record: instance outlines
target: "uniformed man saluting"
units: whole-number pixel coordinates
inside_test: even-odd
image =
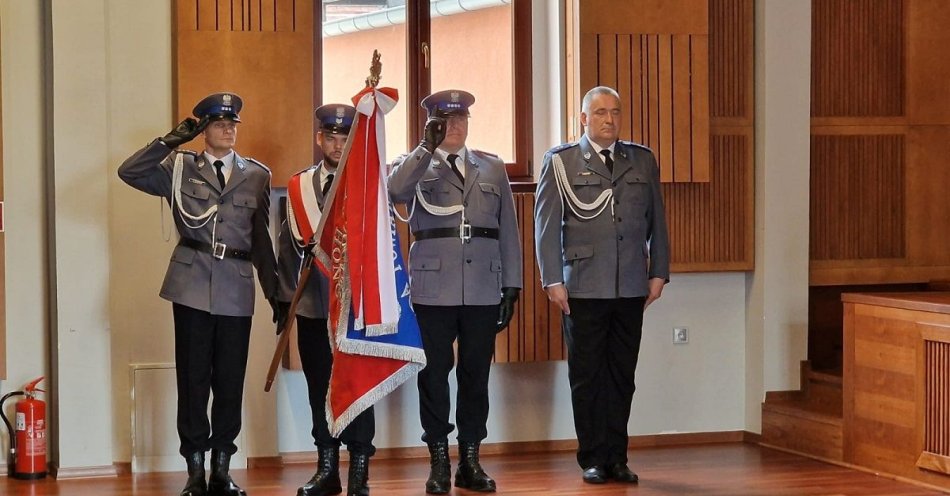
[[[451,472],[447,437],[454,427],[449,421],[450,405],[448,375],[454,364],[453,342],[458,341],[458,393],[456,414],[460,459],[454,485],[481,492],[495,492],[496,484],[479,466],[479,443],[487,436],[488,380],[496,333],[508,325],[522,284],[522,257],[512,194],[503,161],[494,155],[466,148],[470,107],[474,102],[474,95],[457,89],[432,94],[421,101],[429,116],[421,144],[407,156],[397,159],[389,178],[389,192],[394,202],[407,204],[411,213],[410,227],[415,240],[410,248],[411,298],[420,327],[427,364],[418,377],[421,422],[430,454],[431,471],[425,486],[428,494],[446,494],[450,489]]]
[[[627,428],[635,386],[634,380],[641,338],[643,310],[660,296],[669,276],[669,242],[657,163],[649,148],[619,139],[623,117],[619,94],[609,87],[595,87],[583,98],[581,120],[586,133],[579,141],[551,149],[545,155],[537,189],[535,216],[535,244],[542,282],[550,300],[563,311],[562,326],[567,346],[574,421],[579,445],[576,458],[583,470],[582,479],[596,485],[611,480],[626,483],[638,483],[638,477],[627,465]]]
[[[237,496],[246,494],[229,476],[229,460],[237,449],[234,441],[240,431],[243,390],[255,296],[252,265],[256,268],[262,289],[274,309],[274,320],[278,320],[276,261],[269,229],[270,170],[253,159],[241,157],[234,151],[242,99],[233,93],[216,93],[205,98],[194,107],[193,114],[198,120],[187,118],[165,136],[154,141],[128,158],[119,168],[119,178],[140,191],[165,198],[171,207],[180,239],[172,255],[160,295],[173,303],[178,401],[177,422],[181,453],[186,459],[189,477],[181,496],[220,495]],[[202,154],[174,149],[203,133],[205,145]],[[210,478],[205,482],[204,459],[207,449],[212,451]],[[207,410],[210,393],[214,394],[209,425]]]
[[[313,424],[312,435],[318,450],[318,469],[311,479],[297,490],[297,496],[323,496],[339,494],[342,490],[339,472],[339,450],[342,443],[346,443],[350,458],[347,487],[347,496],[365,496],[369,494],[368,477],[368,460],[376,451],[372,443],[375,433],[374,411],[372,405],[355,418],[336,439],[330,435],[326,413],[326,401],[333,361],[328,329],[329,291],[328,280],[319,269],[313,266],[296,308],[298,346],[302,365],[307,384]],[[318,164],[298,173],[301,184],[298,194],[309,196],[301,202],[314,201],[322,213],[357,110],[350,105],[328,104],[315,109],[315,115],[319,128],[316,138],[325,158]],[[303,238],[294,215],[307,214],[289,209],[288,216],[280,231],[278,265],[280,284],[279,298],[282,306],[288,307],[296,289],[304,258],[304,251],[313,240]],[[308,216],[306,222],[317,222],[317,218]],[[289,196],[298,192],[288,191]],[[288,208],[294,202],[288,200]]]

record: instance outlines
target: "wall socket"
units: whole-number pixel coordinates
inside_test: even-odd
[[[689,339],[689,332],[688,328],[684,327],[673,327],[673,344],[684,344],[688,343]]]

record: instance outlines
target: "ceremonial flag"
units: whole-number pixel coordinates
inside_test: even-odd
[[[357,416],[414,375],[426,365],[419,328],[409,301],[409,280],[402,258],[386,185],[384,116],[395,106],[398,97],[395,89],[367,87],[352,99],[358,112],[316,231],[315,259],[330,281],[330,298],[328,328],[333,355],[333,364],[327,400],[327,418],[331,434],[337,436]]]

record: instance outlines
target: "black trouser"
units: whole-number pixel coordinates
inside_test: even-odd
[[[375,433],[375,423],[373,406],[369,408],[356,417],[343,431],[338,439],[330,436],[326,415],[326,399],[332,367],[332,355],[327,327],[327,319],[313,319],[297,315],[297,328],[298,344],[302,366],[306,378],[313,423],[312,435],[318,448],[327,448],[338,447],[344,442],[349,452],[356,454],[371,456],[376,452],[372,443]]]
[[[241,429],[242,399],[249,344],[251,317],[220,316],[175,303],[173,307],[175,331],[175,350],[178,397],[177,426],[181,443],[179,452],[186,457],[193,453],[217,449],[232,455],[238,450],[234,442]],[[207,409],[211,392],[214,396],[209,424]]]
[[[638,298],[594,299],[569,298],[571,314],[563,316],[562,325],[568,351],[568,360],[575,428],[579,443],[577,459],[581,468],[616,463],[626,463],[628,439],[627,428],[635,386],[635,373],[640,346],[645,297]]]
[[[449,422],[450,404],[450,392],[448,376],[454,365],[453,343],[457,338],[459,359],[456,374],[458,385],[456,409],[456,419],[459,429],[458,442],[479,442],[487,437],[487,420],[489,407],[488,390],[488,381],[491,362],[494,351],[496,324],[499,313],[499,305],[473,306],[437,306],[413,304],[420,328],[427,365],[418,375],[421,423],[424,431],[422,440],[427,443],[445,441],[455,427]]]

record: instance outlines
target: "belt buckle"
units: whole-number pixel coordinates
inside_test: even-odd
[[[224,259],[227,248],[227,244],[217,242],[213,244],[213,251],[212,253],[214,258],[219,259]]]
[[[462,223],[459,227],[459,236],[462,241],[466,242],[470,240],[472,236],[472,226],[467,223]]]

